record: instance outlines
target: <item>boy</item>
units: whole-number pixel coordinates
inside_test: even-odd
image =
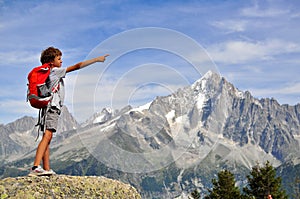
[[[50,103],[50,108],[47,109],[47,111],[43,111],[45,115],[45,121],[44,125],[45,129],[42,139],[39,144],[37,149],[33,167],[30,170],[29,176],[50,175],[55,173],[50,167],[50,143],[53,135],[56,131],[61,108],[63,104],[64,98],[64,86],[63,79],[67,73],[80,69],[97,62],[104,62],[108,54],[78,63],[72,66],[65,68],[61,68],[62,62],[62,54],[60,50],[54,47],[50,47],[46,49],[41,53],[40,60],[42,64],[50,63],[51,70],[47,84],[50,88],[54,87],[54,91],[52,99]],[[40,165],[41,161],[43,161],[43,169]]]

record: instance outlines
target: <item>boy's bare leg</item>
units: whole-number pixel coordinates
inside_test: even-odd
[[[38,146],[36,153],[35,161],[34,162],[34,166],[36,166],[40,165],[41,161],[45,155],[47,149],[48,147],[48,162],[49,160],[49,154],[50,150],[49,149],[49,145],[51,141],[52,137],[52,131],[48,130],[46,130],[41,141]],[[49,162],[48,165],[49,167]],[[45,163],[44,161],[43,163]]]
[[[49,143],[46,148],[43,158],[42,157],[43,163],[43,169],[48,171],[49,169],[50,171],[50,143]]]

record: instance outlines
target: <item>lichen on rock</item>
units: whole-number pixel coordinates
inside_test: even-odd
[[[134,187],[116,180],[109,179],[104,177],[92,176],[79,176],[57,175],[51,176],[29,177],[28,176],[12,178],[7,178],[0,180],[0,199],[11,198],[33,199],[38,198],[53,198],[57,199],[64,198],[92,198],[115,199],[121,199],[125,198],[132,199],[141,199],[141,197]]]

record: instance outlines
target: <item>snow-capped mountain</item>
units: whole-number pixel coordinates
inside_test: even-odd
[[[256,99],[248,92],[240,91],[218,74],[209,71],[200,79],[190,86],[178,90],[171,95],[158,97],[151,102],[140,107],[134,108],[128,106],[120,111],[105,109],[89,118],[76,132],[65,133],[69,136],[51,146],[55,149],[52,155],[54,163],[59,162],[57,168],[58,172],[85,175],[104,175],[120,179],[129,182],[142,191],[144,196],[148,197],[153,195],[174,197],[198,187],[205,189],[215,172],[222,168],[230,168],[238,173],[249,171],[258,162],[263,163],[268,160],[276,167],[288,161],[299,165],[300,153],[300,104],[293,106],[281,105],[274,99]],[[27,158],[35,155],[32,152],[23,157]],[[147,186],[151,183],[151,189]]]
[[[98,112],[93,115],[83,123],[82,122],[81,127],[85,127],[89,125],[100,124],[102,124],[106,122],[114,117],[124,113],[133,108],[129,105],[130,106],[126,106],[120,110],[114,110],[110,108],[104,108],[99,112]]]
[[[271,161],[276,166],[289,159],[299,156],[299,125],[299,117],[300,105],[292,106],[278,104],[275,99],[263,99],[259,100],[251,96],[249,92],[242,92],[217,74],[209,72],[190,87],[179,90],[171,95],[163,97],[158,97],[152,102],[142,107],[130,109],[111,120],[102,120],[107,117],[107,111],[102,111],[98,117],[94,118],[93,122],[98,120],[104,123],[92,129],[88,129],[89,139],[98,136],[97,142],[92,142],[85,136],[81,139],[84,145],[87,145],[90,152],[99,155],[99,159],[104,158],[102,151],[106,144],[114,143],[117,147],[112,149],[108,146],[107,150],[118,150],[139,153],[139,157],[136,161],[146,162],[151,169],[158,165],[154,158],[164,158],[166,162],[160,162],[160,164],[167,164],[171,161],[175,161],[178,167],[189,167],[197,164],[211,152],[219,154],[223,159],[233,163],[237,162],[250,169],[257,162]],[[106,162],[111,164],[127,158],[130,154],[123,153],[110,154]],[[134,169],[130,172],[142,172],[132,165],[128,165],[128,169]],[[118,169],[122,170],[127,165],[121,165]],[[129,158],[138,158],[134,156]]]

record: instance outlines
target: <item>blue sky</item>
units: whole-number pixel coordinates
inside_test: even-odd
[[[146,29],[150,27],[173,32],[182,35],[197,43],[203,48],[202,52],[195,52],[194,56],[199,59],[205,52],[211,60],[211,64],[215,64],[220,74],[242,91],[250,91],[253,96],[259,98],[275,98],[281,104],[296,105],[300,100],[300,36],[300,2],[292,0],[265,0],[257,1],[232,0],[164,1],[104,1],[100,0],[78,1],[74,0],[44,1],[0,0],[0,124],[5,124],[26,115],[37,116],[37,111],[26,104],[27,76],[32,67],[40,65],[39,59],[41,51],[49,46],[55,46],[63,51],[63,68],[98,54],[111,54],[106,63],[89,66],[86,71],[80,71],[70,74],[65,78],[66,88],[66,98],[65,103],[71,112],[80,120],[84,120],[94,111],[99,111],[105,107],[120,108],[128,104],[139,106],[151,100],[156,96],[165,95],[181,87],[191,84],[203,75],[194,69],[189,61],[181,57],[172,50],[148,47],[121,52],[117,55],[115,49],[121,49],[125,46],[143,39],[143,35],[132,38],[125,34],[131,31]],[[169,43],[170,49],[179,48],[185,45],[176,39]],[[154,42],[158,42],[160,35],[151,35]],[[119,39],[120,35],[125,35],[125,40]]]

